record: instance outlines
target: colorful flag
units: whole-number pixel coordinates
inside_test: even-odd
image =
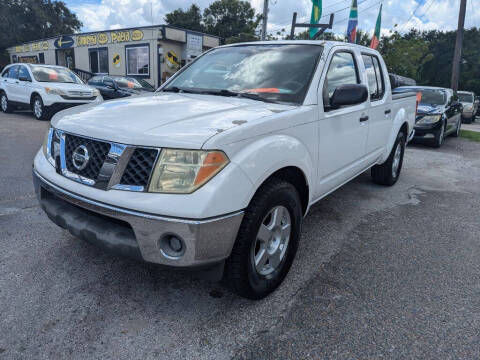
[[[383,4],[382,4],[380,8],[379,13],[377,19],[374,35],[373,35],[370,46],[373,49],[377,49],[378,46],[380,41],[381,23],[381,16]]]
[[[352,2],[349,19],[347,30],[347,34],[348,42],[351,43],[356,43],[356,37],[358,21],[358,11],[357,0],[353,0]]]
[[[322,13],[322,0],[312,0],[312,8],[310,24],[318,24],[320,20]],[[318,30],[318,28],[310,28],[309,31],[310,38],[314,37]]]

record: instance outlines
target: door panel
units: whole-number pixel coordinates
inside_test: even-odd
[[[387,142],[392,128],[393,120],[391,110],[391,108],[387,108],[387,97],[385,94],[385,81],[383,75],[383,70],[377,57],[370,54],[363,54],[362,58],[364,62],[368,83],[371,104],[369,111],[370,116],[369,125],[369,132],[366,152],[371,153],[383,148]]]
[[[349,179],[361,170],[362,162],[366,154],[366,146],[368,135],[369,121],[361,121],[361,118],[368,117],[368,101],[362,104],[334,109],[329,108],[329,101],[337,86],[345,84],[358,84],[363,83],[359,75],[358,64],[359,60],[353,52],[339,50],[330,57],[328,71],[322,80],[319,96],[319,104],[324,104],[324,118],[319,121],[319,164],[318,189],[323,195]]]

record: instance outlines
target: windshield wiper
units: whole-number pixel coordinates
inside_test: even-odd
[[[174,86],[162,90],[162,92],[166,92],[183,93],[191,93],[195,94],[199,93],[199,92],[187,89],[181,88]]]
[[[200,91],[197,93],[203,94],[216,95],[220,96],[237,97],[246,98],[254,100],[266,102],[271,103],[278,103],[277,101],[263,97],[257,94],[252,93],[238,92],[231,91],[227,89],[223,89],[219,90],[206,90]]]

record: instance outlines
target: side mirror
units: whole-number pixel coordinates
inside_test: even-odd
[[[362,103],[368,100],[368,90],[365,85],[357,84],[353,84],[351,85],[342,85],[336,88],[330,101],[330,106],[333,108],[338,108],[342,106],[354,105]]]
[[[106,81],[105,80],[104,85],[109,88],[114,89],[116,90],[116,86],[115,86],[114,82],[110,81]]]
[[[31,82],[31,79],[27,77],[23,76],[21,76],[20,78],[19,76],[19,81],[30,82]]]

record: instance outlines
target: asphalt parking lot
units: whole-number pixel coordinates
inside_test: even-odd
[[[417,145],[408,147],[401,178],[393,188],[379,187],[370,182],[369,173],[363,174],[313,207],[305,220],[300,248],[290,273],[277,291],[262,301],[254,302],[237,297],[220,286],[179,273],[137,263],[104,253],[76,239],[49,221],[37,205],[31,181],[31,162],[50,123],[37,121],[28,113],[0,114],[0,359],[254,359],[404,359],[408,358],[441,359],[480,359],[480,143],[450,137],[439,150]]]

